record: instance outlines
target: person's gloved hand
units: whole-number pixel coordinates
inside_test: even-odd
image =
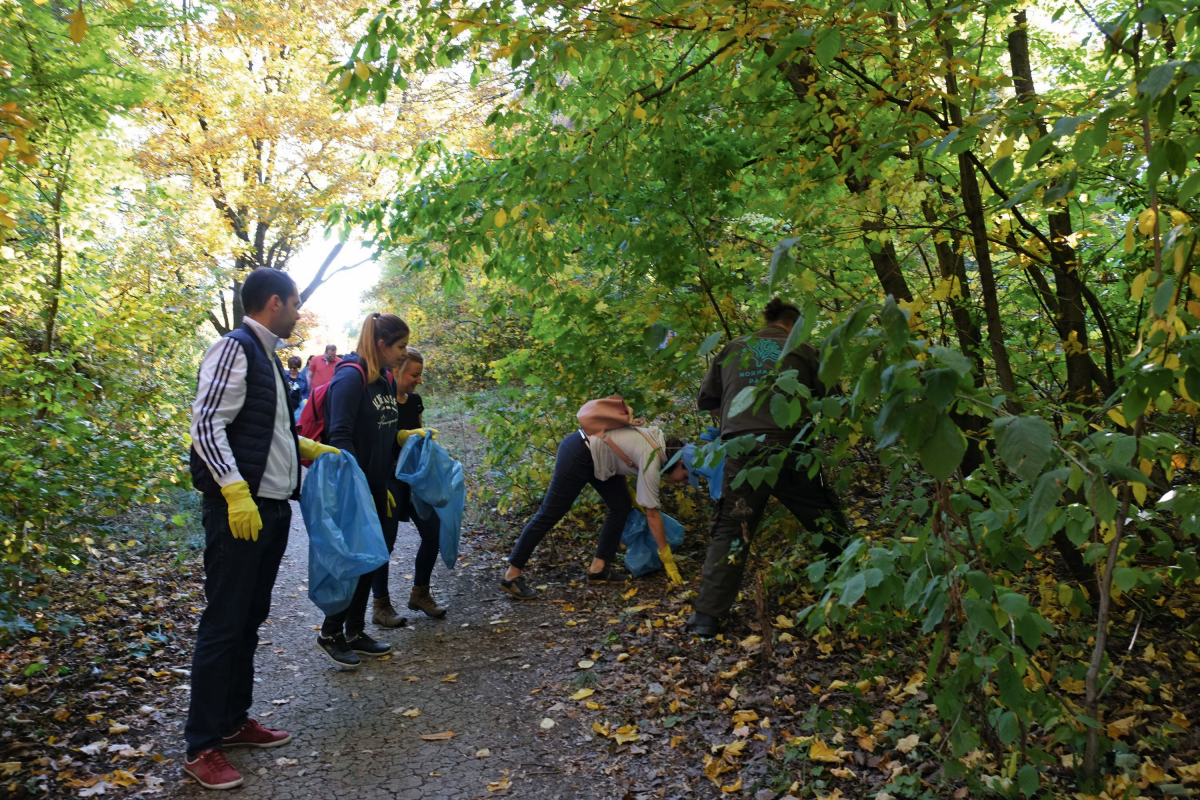
[[[303,437],[299,437],[299,451],[301,458],[309,460],[316,460],[317,457],[325,453],[340,454],[341,451],[337,448]]]
[[[432,428],[420,428],[409,430],[402,430],[397,432],[397,442],[402,448],[410,435],[417,435],[422,436],[429,435],[431,440],[436,440],[438,431]]]
[[[683,586],[683,580],[674,560],[673,553],[668,545],[657,551],[669,579],[674,585]]]
[[[389,490],[387,493],[387,517],[393,517],[393,510],[397,504],[391,491]]]
[[[222,487],[221,491],[227,502],[229,522],[232,535],[238,539],[257,541],[259,532],[263,526],[259,510],[256,503],[251,495],[247,482],[243,480]]]

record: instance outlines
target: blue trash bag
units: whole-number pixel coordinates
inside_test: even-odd
[[[446,568],[453,569],[458,557],[466,496],[464,472],[461,463],[453,460],[445,449],[435,441],[424,436],[413,435],[408,438],[398,460],[395,477],[411,486],[414,511],[422,517],[428,517],[431,512],[436,513],[440,524],[439,551]]]
[[[634,508],[627,519],[622,535],[622,541],[626,547],[625,566],[635,578],[662,569],[663,565],[657,551],[658,547],[650,531],[646,515]],[[674,549],[683,543],[685,531],[684,526],[673,518],[665,514],[661,514],[668,543]]]
[[[700,465],[695,463],[697,459],[697,447],[690,443],[684,446],[681,458],[688,470],[689,482],[693,488],[699,488],[699,482],[698,477],[702,476],[707,480],[710,496],[714,500],[719,500],[721,496],[725,458],[722,453],[720,460],[713,464]],[[701,436],[701,440],[712,441],[716,429],[710,426],[707,433]],[[702,456],[699,460],[704,461]]]
[[[349,453],[343,452],[338,455],[327,453],[317,458],[309,469],[301,491],[300,507],[309,536],[309,598],[327,615],[334,614],[348,607],[360,576],[373,571],[389,560],[378,515],[363,472]]]

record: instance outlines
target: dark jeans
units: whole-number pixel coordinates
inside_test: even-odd
[[[827,487],[820,474],[810,479],[806,467],[796,468],[794,459],[790,456],[773,487],[764,482],[755,490],[747,480],[736,489],[731,486],[739,472],[749,464],[758,465],[764,462],[764,448],[740,459],[727,458],[724,470],[722,493],[711,526],[711,537],[699,592],[692,606],[696,611],[722,618],[734,603],[742,583],[750,545],[755,535],[770,497],[774,496],[801,522],[810,534],[823,533],[826,539],[820,547],[827,552],[836,553],[841,551],[840,540],[846,535],[847,527],[839,499]],[[731,564],[728,553],[734,540],[742,540],[743,550]]]
[[[607,564],[615,558],[626,521],[632,506],[625,476],[616,475],[604,481],[596,480],[590,449],[577,430],[566,437],[558,448],[553,475],[538,512],[524,528],[508,560],[513,567],[523,569],[535,548],[545,536],[568,512],[586,485],[590,483],[598,492],[606,507],[606,515],[601,530],[595,556]]]
[[[440,520],[433,511],[427,518],[420,517],[408,499],[402,499],[394,487],[392,490],[398,501],[407,507],[403,509],[398,505],[392,517],[381,520],[386,544],[389,554],[393,551],[398,532],[399,524],[404,516],[412,521],[420,536],[420,543],[416,556],[414,579],[414,586],[428,586],[439,551],[440,543]],[[389,597],[388,581],[390,562],[383,565],[372,574],[372,594],[377,599]]]
[[[365,628],[366,609],[370,598],[372,580],[376,571],[371,571],[360,576],[349,606],[341,612],[325,617],[320,630],[321,636],[328,637],[344,631],[349,636],[363,632]],[[383,492],[372,492],[377,512],[382,526],[386,532],[387,514],[387,493]],[[392,545],[395,540],[395,526],[392,530]],[[385,562],[382,568],[388,567]]]
[[[206,606],[198,626],[192,664],[190,705],[185,730],[188,757],[221,745],[222,739],[247,720],[253,694],[254,655],[258,645],[258,629],[269,614],[272,590],[283,554],[287,546],[292,512],[287,500],[256,499],[263,524],[256,541],[235,540],[229,528],[227,504],[222,496],[205,496],[202,506],[202,524],[207,538],[204,557]]]

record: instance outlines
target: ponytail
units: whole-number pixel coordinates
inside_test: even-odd
[[[356,347],[356,352],[364,364],[368,382],[373,382],[379,378],[381,373],[379,353],[377,342],[382,339],[385,346],[391,346],[411,332],[404,320],[394,314],[374,312],[368,314],[361,327],[360,334]]]

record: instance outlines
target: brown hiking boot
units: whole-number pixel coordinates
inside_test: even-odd
[[[444,617],[446,613],[446,609],[438,606],[431,595],[429,586],[418,586],[414,585],[408,604],[408,608],[415,611],[419,610],[428,616],[434,618],[440,618]]]
[[[389,597],[373,598],[373,614],[372,619],[375,624],[384,628],[396,628],[404,626],[407,622],[406,618],[398,615],[391,602]]]

